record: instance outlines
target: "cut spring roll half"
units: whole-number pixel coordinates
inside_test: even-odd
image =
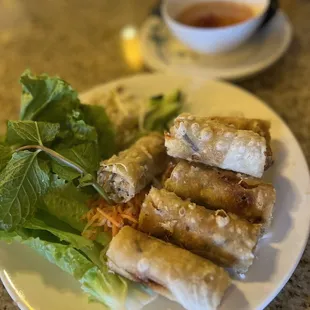
[[[139,229],[144,232],[159,238],[170,241],[212,261],[224,267],[229,267],[240,273],[245,273],[253,262],[254,256],[253,252],[260,236],[261,225],[250,223],[222,210],[213,211],[197,205],[191,202],[183,200],[174,194],[163,189],[159,190],[152,187],[142,206],[139,219]]]
[[[165,182],[166,189],[185,199],[189,198],[194,202],[205,206],[209,209],[222,209],[228,212],[234,213],[243,218],[253,223],[262,223],[266,228],[270,224],[276,197],[276,193],[272,184],[266,184],[259,179],[233,172],[216,168],[193,163],[191,164],[185,161],[180,161],[175,167],[169,177]]]
[[[98,182],[109,195],[110,199],[118,203],[121,202],[127,202],[143,189],[147,185],[151,182],[154,177],[162,173],[166,167],[167,159],[166,151],[164,145],[164,139],[162,135],[158,133],[152,133],[141,138],[127,150],[123,151],[107,160],[101,162],[99,171],[98,172]]]
[[[173,157],[185,159],[189,161],[200,162],[208,165],[243,173],[257,177],[261,177],[267,162],[267,143],[265,138],[250,130],[240,130],[233,127],[205,117],[198,117],[188,114],[182,114],[175,119],[174,124],[170,129],[170,132],[165,134],[165,144],[167,148],[168,155]]]
[[[271,126],[270,121],[258,119],[251,119],[240,117],[222,117],[216,116],[214,117],[210,117],[210,120],[213,120],[235,128],[239,130],[249,130],[254,132],[265,138],[267,144],[266,151],[266,159],[265,170],[269,168],[273,163],[271,146],[270,145],[271,140],[270,129]]]
[[[187,309],[192,310],[207,310],[216,309],[220,302],[225,291],[230,284],[230,279],[226,271],[209,261],[176,246],[151,237],[130,227],[126,226],[112,239],[107,252],[108,261],[108,265],[111,270],[131,280],[144,283],[157,292],[169,298],[178,302]]]

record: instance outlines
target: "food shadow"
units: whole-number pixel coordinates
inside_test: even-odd
[[[292,228],[292,219],[290,213],[297,210],[301,202],[301,198],[295,185],[282,173],[283,169],[290,164],[288,156],[288,147],[283,142],[276,140],[272,140],[271,144],[274,154],[275,164],[264,174],[264,180],[273,184],[276,190],[276,201],[274,209],[272,222],[266,234],[270,243],[279,243],[284,240],[289,232]]]
[[[235,284],[232,284],[227,290],[219,307],[218,310],[225,310],[229,309],[230,310],[234,310],[249,309],[249,303],[244,294]],[[231,302],[233,299],[233,305]]]

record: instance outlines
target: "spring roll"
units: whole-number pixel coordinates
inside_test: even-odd
[[[169,298],[178,302],[185,308],[191,310],[197,310],[216,309],[220,302],[225,291],[230,284],[230,279],[226,271],[209,261],[176,246],[151,237],[126,225],[112,240],[107,251],[108,265],[111,270],[131,280],[144,283],[157,292]]]
[[[121,202],[127,202],[132,198],[151,182],[154,177],[162,173],[166,169],[167,157],[164,145],[164,139],[162,135],[158,133],[152,133],[141,138],[127,150],[123,151],[107,160],[101,162],[99,171],[98,172],[98,182],[108,194],[110,199],[118,203]]]
[[[276,197],[275,188],[270,184],[265,183],[258,179],[230,171],[220,169],[199,164],[191,164],[185,161],[180,161],[175,167],[169,177],[165,182],[166,189],[185,199],[189,198],[194,202],[205,206],[209,209],[221,209],[235,214],[253,223],[261,223],[265,228],[269,226],[271,219]]]
[[[208,165],[243,173],[257,177],[261,177],[267,164],[267,143],[265,138],[250,130],[240,130],[233,127],[205,117],[198,117],[188,114],[182,114],[174,120],[174,125],[170,128],[170,132],[165,134],[165,143],[168,155],[173,157],[185,159],[189,161],[200,162]]]
[[[159,190],[152,187],[142,206],[139,219],[139,229],[161,239],[168,240],[196,254],[206,258],[224,267],[233,268],[236,272],[245,273],[253,262],[254,256],[253,252],[260,236],[261,224],[252,224],[245,220],[238,218],[235,214],[227,213],[223,210],[209,210],[202,206],[197,205],[189,201],[184,201],[173,193],[169,192],[164,189]]]
[[[218,117],[210,117],[210,119],[233,127],[239,130],[250,130],[258,134],[266,139],[267,146],[266,149],[266,159],[265,170],[269,168],[272,164],[273,163],[272,152],[270,144],[271,141],[270,128],[271,125],[269,121],[265,120],[257,119],[249,119],[241,117],[222,117],[216,116]]]

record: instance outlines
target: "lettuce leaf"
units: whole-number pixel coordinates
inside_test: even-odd
[[[44,203],[40,205],[40,208],[46,211],[60,220],[68,224],[75,229],[82,232],[86,224],[86,220],[82,220],[82,216],[86,214],[88,210],[87,205],[87,201],[92,197],[81,190],[77,189],[74,184],[71,182],[68,183],[60,184],[49,190],[49,191],[43,198]]]
[[[22,88],[20,120],[32,120],[49,122],[58,123],[62,126],[67,120],[67,115],[72,113],[72,110],[77,109],[80,104],[77,93],[68,83],[58,77],[50,77],[45,74],[34,76],[30,70],[26,70],[21,76],[20,81]]]
[[[182,108],[183,104],[183,94],[179,91],[173,92],[175,93],[164,95],[159,95],[151,97],[149,104],[149,110],[145,117],[144,122],[144,128],[149,131],[163,131],[167,129],[170,121],[179,114]]]
[[[69,225],[80,232],[84,232],[83,231],[88,221],[81,219],[89,210],[87,207],[87,203],[89,199],[91,199],[92,195],[87,194],[86,191],[79,189],[71,182],[65,183],[58,179],[54,179],[52,187],[43,199],[44,204],[40,204],[40,208],[45,211],[54,216],[65,223]],[[102,232],[97,235],[96,241],[104,246],[110,242],[111,238],[110,234]]]
[[[94,247],[94,243],[91,241],[81,236],[81,235],[70,232],[61,230],[55,227],[48,225],[43,221],[37,218],[34,218],[24,224],[23,227],[28,229],[35,230],[47,231],[59,238],[60,241],[66,241],[72,246],[77,249],[91,248]]]
[[[75,249],[73,247],[59,243],[53,243],[42,240],[38,238],[31,238],[22,242],[32,248],[42,256],[52,263],[56,265],[73,276],[78,280],[80,280],[86,272],[88,270],[92,268],[93,264],[83,255]]]
[[[60,139],[60,143],[64,143],[68,146],[85,142],[97,142],[101,157],[105,159],[111,156],[116,152],[115,133],[111,122],[105,112],[104,107],[83,105],[79,101],[77,93],[68,83],[58,77],[50,77],[45,74],[35,76],[28,70],[22,74],[20,81],[22,85],[21,110],[20,115],[20,120],[31,120],[45,122],[59,123],[61,128]]]
[[[100,153],[101,159],[105,159],[110,157],[117,152],[116,137],[115,130],[113,129],[113,125],[106,113],[104,107],[96,105],[81,105],[81,109],[83,112],[85,121],[96,128],[98,135],[98,142]]]
[[[105,265],[100,269],[96,266],[86,271],[84,275],[80,280],[82,290],[90,296],[92,301],[98,301],[104,305],[109,309],[125,310],[127,308],[125,306],[128,289],[128,286],[126,281],[120,277],[108,271],[107,267]]]
[[[91,301],[100,302],[104,309],[122,310],[120,309],[135,310],[141,309],[146,304],[153,300],[157,295],[143,286],[126,280],[119,276],[109,271],[106,265],[101,263],[99,258],[100,252],[96,246],[92,249],[80,252],[70,244],[63,244],[59,242],[46,240],[42,239],[43,233],[37,237],[31,231],[23,232],[6,232],[0,230],[0,239],[9,242],[16,241],[25,244],[52,263],[56,265],[64,271],[68,273],[81,283],[81,287],[84,292],[89,295]],[[71,236],[67,235],[66,241],[72,240]],[[88,258],[87,254],[92,258]],[[42,227],[41,223],[39,226]]]

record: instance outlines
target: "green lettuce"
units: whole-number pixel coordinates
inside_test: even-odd
[[[64,144],[68,146],[88,142],[94,142],[98,144],[99,153],[102,158],[107,158],[116,152],[115,144],[115,133],[112,124],[108,118],[103,107],[89,106],[81,104],[78,98],[77,92],[65,81],[57,77],[50,77],[45,74],[35,76],[28,70],[22,74],[20,81],[22,85],[21,111],[20,116],[20,120],[30,120],[44,122],[58,123],[61,127],[61,131],[58,136],[60,140],[56,143]]]
[[[64,240],[67,244],[61,243],[61,240],[53,239],[42,231],[38,234],[33,233],[30,229],[31,228],[13,232],[0,231],[0,239],[9,242],[15,241],[27,245],[50,262],[54,264],[72,276],[81,283],[81,289],[89,296],[90,300],[99,302],[103,305],[103,309],[112,309],[119,310],[123,309],[134,310],[140,309],[156,297],[154,293],[143,286],[138,284],[132,283],[115,274],[110,272],[105,264],[100,262],[100,248],[95,245],[91,250],[88,246],[85,250],[78,250],[70,243],[72,240],[72,235],[68,234],[62,234]],[[34,224],[30,224],[27,226],[41,231],[44,225],[38,221]],[[52,234],[60,235],[56,228]]]
[[[87,226],[84,216],[88,211],[88,201],[101,196],[109,202],[109,198],[96,181],[96,173],[101,159],[107,158],[117,152],[115,130],[103,107],[80,104],[76,91],[65,81],[57,77],[50,77],[44,74],[36,76],[27,70],[21,77],[22,90],[20,120],[8,122],[6,138],[0,145],[0,239],[9,242],[16,241],[27,245],[77,279],[81,284],[82,289],[89,295],[91,300],[96,300],[102,303],[106,309],[139,309],[156,296],[144,286],[130,282],[119,276],[109,272],[106,263],[105,251],[111,239],[111,235],[100,231],[95,240],[88,240],[81,235]],[[168,96],[162,95],[151,98],[147,112],[143,118],[143,130],[134,132],[134,140],[150,131],[162,131],[167,128],[169,122],[179,111],[182,105],[182,95],[177,92]]]
[[[50,77],[46,74],[38,75],[33,75],[30,70],[26,70],[21,76],[20,81],[22,88],[20,119],[23,120],[33,120],[47,122],[59,123],[62,125],[66,122],[68,114],[71,114],[74,109],[78,108],[80,103],[79,101],[77,92],[66,82],[58,77]]]
[[[149,104],[149,108],[144,120],[144,129],[150,131],[163,131],[168,129],[169,124],[171,120],[179,114],[183,106],[183,94],[179,91],[173,92],[175,93],[164,95],[164,94],[151,97]]]
[[[89,210],[87,206],[87,202],[93,197],[85,191],[81,190],[74,186],[72,182],[66,183],[56,178],[53,182],[53,188],[43,197],[43,202],[40,206],[41,209],[56,217],[58,219],[68,224],[73,228],[80,232],[83,232],[88,221],[82,219],[83,215],[85,215]],[[104,232],[100,232],[96,237],[96,241],[104,246],[110,242],[111,238],[110,234]]]
[[[43,231],[47,231],[57,237],[60,241],[64,241],[68,243],[73,247],[77,249],[91,248],[95,245],[92,241],[87,239],[83,237],[77,233],[70,232],[62,230],[59,229],[50,225],[48,225],[43,221],[37,218],[34,218],[24,224],[23,227],[27,229]]]
[[[117,152],[116,135],[114,130],[113,125],[107,115],[104,108],[102,106],[94,105],[81,105],[81,109],[84,115],[84,118],[87,123],[95,127],[97,131],[98,135],[98,142],[101,158],[108,158]]]

